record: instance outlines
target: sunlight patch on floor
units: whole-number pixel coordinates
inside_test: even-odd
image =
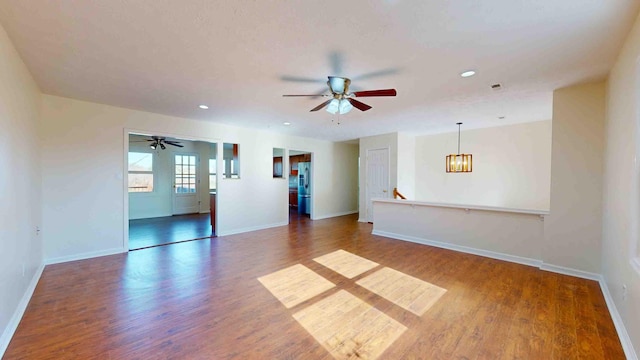
[[[335,285],[306,267],[300,264],[295,265],[258,278],[258,279],[286,308],[290,308],[299,304],[336,286]]]
[[[337,359],[377,359],[407,328],[403,325],[343,289],[336,293],[292,315],[315,339]]]
[[[350,279],[351,279],[369,270],[379,266],[379,264],[343,250],[338,250],[331,253],[318,257],[313,260],[330,269]]]
[[[430,307],[438,301],[441,296],[445,294],[447,290],[390,268],[385,267],[372,274],[365,277],[355,283],[399,306],[419,316],[423,315]]]

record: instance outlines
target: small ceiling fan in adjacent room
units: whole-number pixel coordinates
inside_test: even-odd
[[[372,107],[355,99],[357,97],[380,97],[397,96],[396,89],[386,89],[376,90],[356,91],[349,94],[349,87],[352,81],[346,77],[329,76],[327,83],[331,94],[301,95],[282,95],[285,97],[333,97],[309,111],[311,112],[320,110],[326,107],[327,112],[334,114],[346,114],[354,107],[362,111],[366,111],[372,108]]]
[[[154,150],[159,146],[162,150],[166,150],[166,145],[169,145],[178,147],[182,148],[183,146],[178,141],[168,140],[164,137],[155,136],[151,136],[151,139],[143,140],[150,143],[151,141],[150,148]],[[133,141],[136,142],[141,142],[139,141]]]

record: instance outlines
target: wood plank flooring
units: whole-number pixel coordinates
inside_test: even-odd
[[[189,214],[155,218],[130,220],[129,223],[129,249],[133,250],[162,245],[178,242],[214,236],[210,222],[210,214],[207,213],[203,214]]]
[[[546,272],[530,267],[371,235],[371,225],[357,222],[356,215],[316,221],[303,218],[286,226],[261,231],[151,248],[112,256],[47,266],[23,318],[5,354],[5,359],[340,359],[340,351],[332,353],[293,317],[344,290],[406,328],[378,358],[385,359],[624,359],[624,354],[598,284],[592,281]],[[383,267],[387,267],[445,289],[445,293],[421,317],[355,284]],[[261,284],[258,278],[298,264],[303,265],[337,286],[288,309]],[[312,260],[341,249],[375,262],[381,266],[349,279]]]

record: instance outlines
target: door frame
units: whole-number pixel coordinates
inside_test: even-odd
[[[219,156],[222,150],[222,139],[216,138],[201,137],[167,132],[160,130],[133,128],[125,127],[123,130],[123,152],[121,157],[122,161],[122,172],[115,175],[122,181],[123,215],[123,252],[129,252],[129,203],[128,180],[128,163],[129,141],[129,134],[148,136],[161,136],[174,138],[187,141],[199,141],[211,143],[215,143],[217,147],[216,160],[220,165]],[[219,196],[216,196],[215,228],[219,229]],[[217,189],[221,187],[220,167],[216,172]]]
[[[391,186],[391,151],[390,147],[378,147],[374,148],[370,148],[366,149],[365,158],[365,170],[366,174],[365,183],[365,219],[364,217],[365,222],[369,222],[370,217],[369,214],[369,205],[371,202],[371,210],[373,213],[373,207],[371,199],[369,195],[369,170],[368,166],[369,160],[369,155],[370,151],[382,150],[386,150],[387,152],[387,197],[389,197],[389,189]],[[373,215],[371,213],[371,218]]]

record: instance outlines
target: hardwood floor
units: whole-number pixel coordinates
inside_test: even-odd
[[[47,266],[5,355],[7,359],[334,359],[333,355],[296,320],[323,300],[345,291],[406,328],[379,358],[386,359],[624,359],[624,355],[598,283],[544,271],[531,267],[371,235],[372,225],[357,222],[357,215],[315,221],[303,217],[286,226],[248,233],[157,247],[105,257]],[[447,290],[421,317],[355,284],[361,279],[387,267]],[[257,278],[300,264],[336,285],[323,293],[287,309]],[[312,260],[340,249],[378,263],[377,267],[349,279]]]
[[[213,236],[210,221],[210,214],[189,214],[155,218],[130,220],[129,223],[129,249],[133,250],[184,241],[203,238]]]

